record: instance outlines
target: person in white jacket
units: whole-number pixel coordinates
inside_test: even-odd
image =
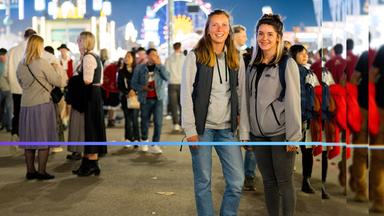
[[[173,124],[173,131],[182,131],[180,126],[181,122],[180,117],[181,110],[180,103],[180,90],[181,76],[184,62],[186,58],[182,51],[180,42],[173,43],[174,52],[166,60],[165,65],[166,69],[170,74],[170,78],[168,86],[169,103],[171,108]]]

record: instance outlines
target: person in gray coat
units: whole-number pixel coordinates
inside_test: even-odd
[[[55,177],[47,173],[46,168],[49,150],[49,146],[44,144],[44,142],[53,142],[58,140],[56,129],[56,113],[54,104],[51,98],[50,91],[55,87],[64,87],[67,82],[67,76],[62,67],[57,64],[50,64],[47,60],[42,58],[44,48],[43,46],[44,42],[43,38],[37,35],[32,35],[28,40],[23,60],[19,64],[16,71],[17,79],[23,91],[21,98],[21,105],[19,123],[19,133],[21,142],[41,142],[32,146],[31,144],[20,146],[25,149],[25,158],[27,170],[26,179],[29,180],[35,179],[42,180],[47,180]],[[36,149],[38,152],[38,170],[36,171],[34,163]]]
[[[241,140],[256,142],[263,142],[262,145],[256,145],[254,148],[256,159],[263,179],[265,199],[269,216],[275,216],[279,215],[280,199],[282,200],[283,216],[289,216],[294,215],[295,209],[296,199],[293,181],[293,172],[297,147],[293,145],[265,145],[269,142],[286,142],[284,141],[297,142],[302,139],[301,124],[300,81],[298,66],[292,58],[285,56],[283,42],[282,38],[283,34],[283,23],[278,15],[265,14],[261,18],[256,25],[256,43],[251,62],[246,73],[245,86],[241,91],[240,120],[239,131]],[[280,95],[283,89],[280,81],[279,68],[282,65],[282,61],[286,61],[286,68],[284,73],[286,86],[285,91],[285,96],[281,98]]]

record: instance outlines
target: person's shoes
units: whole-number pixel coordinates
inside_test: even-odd
[[[139,150],[143,152],[147,152],[148,150],[148,145],[141,145],[140,147],[139,145]],[[147,140],[142,140],[142,142],[150,142]]]
[[[63,151],[63,148],[61,147],[53,147],[52,149],[51,147],[51,152],[54,153],[58,153]]]
[[[11,137],[11,142],[18,142],[19,140],[19,136],[17,134],[13,134]]]
[[[245,178],[243,188],[244,191],[256,191],[255,184],[255,178],[251,176],[245,176]]]
[[[339,173],[338,177],[339,183],[342,187],[344,187],[346,186],[346,173],[344,167],[343,168],[342,163],[341,161],[338,163]]]
[[[173,131],[177,132],[181,132],[181,126],[179,124],[175,124],[173,128]]]
[[[80,169],[77,174],[77,176],[82,177],[86,177],[92,175],[99,176],[101,171],[98,165],[98,161],[96,160],[88,160],[88,166],[84,166],[83,169]]]
[[[26,177],[27,180],[30,180],[37,179],[37,174],[39,173],[35,172],[27,172]]]
[[[154,146],[150,146],[148,149],[148,152],[154,154],[162,154],[162,152],[161,148],[157,145],[152,145]]]
[[[366,194],[362,193],[356,193],[355,198],[354,196],[353,201],[363,203],[363,202],[367,202],[368,200],[368,198]]]
[[[124,145],[124,148],[128,148],[129,149],[133,147],[132,145]],[[127,139],[123,142],[131,143],[133,141],[131,141],[128,139]]]
[[[355,178],[354,175],[353,171],[352,166],[348,166],[350,167],[348,168],[350,173],[349,186],[352,192],[356,192],[357,191]]]
[[[72,170],[72,173],[76,175],[81,171],[79,170],[87,169],[87,168],[89,165],[89,159],[85,157],[83,157],[79,168],[75,170]]]
[[[14,154],[18,152],[19,150],[18,146],[12,145],[8,147],[10,148],[9,149],[10,153]]]
[[[370,212],[375,213],[384,213],[384,203],[376,203],[374,202],[372,206],[369,210]]]
[[[166,115],[165,118],[167,120],[172,120],[172,116],[170,115]]]
[[[69,160],[80,160],[82,158],[81,153],[75,152],[74,152],[71,154],[66,156],[66,159]]]
[[[323,183],[322,187],[321,191],[322,189],[322,199],[330,199],[330,196],[328,192],[327,192],[325,187]]]
[[[53,179],[56,177],[53,175],[51,175],[45,172],[43,173],[38,173],[37,171],[36,178],[36,179],[41,180],[48,180]]]
[[[309,177],[305,177],[303,178],[302,187],[302,192],[310,194],[314,194],[315,193],[315,189],[314,188],[311,184],[310,182],[310,178]]]

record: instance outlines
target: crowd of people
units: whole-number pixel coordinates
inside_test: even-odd
[[[152,116],[154,129],[151,141],[155,143],[161,141],[165,101],[169,101],[174,131],[184,131],[191,152],[197,215],[214,215],[211,190],[212,148],[216,150],[220,160],[226,185],[219,215],[236,215],[242,191],[255,191],[255,170],[257,165],[263,181],[266,207],[269,215],[295,215],[296,195],[293,178],[296,157],[299,147],[295,145],[268,145],[269,142],[321,142],[375,145],[384,143],[384,124],[377,121],[384,118],[384,100],[380,97],[384,84],[384,45],[378,50],[370,49],[358,56],[353,53],[353,40],[347,39],[347,59],[342,58],[343,44],[335,44],[331,50],[324,48],[312,52],[303,44],[298,43],[292,44],[283,40],[284,25],[279,15],[265,14],[256,22],[254,48],[246,48],[246,27],[239,25],[231,26],[231,16],[225,10],[214,10],[208,17],[202,37],[187,55],[182,50],[182,44],[178,42],[173,45],[174,53],[162,64],[158,51],[154,48],[145,49],[141,47],[127,52],[125,56],[114,62],[109,61],[107,50],[102,49],[97,56],[95,49],[95,36],[87,30],[79,34],[77,42],[81,58],[74,62],[65,43],[58,47],[60,57],[56,58],[52,47],[44,47],[44,39],[31,29],[25,30],[24,41],[10,50],[0,49],[0,82],[1,128],[11,132],[13,139],[25,142],[77,141],[106,142],[106,127],[115,127],[115,112],[121,105],[124,115],[124,139],[127,148],[138,148],[142,151],[158,154],[163,153],[159,145],[146,145],[134,146],[136,142],[149,142],[149,129]],[[314,156],[322,155],[322,199],[329,199],[331,195],[326,190],[328,160],[341,154],[339,181],[342,187],[346,187],[347,173],[350,172],[349,184],[358,202],[372,201],[372,211],[384,212],[384,150],[371,150],[370,155],[368,148],[353,148],[352,165],[347,168],[346,161],[351,155],[351,149],[346,147],[313,145],[300,145],[303,166],[301,191],[312,195],[316,190],[311,184],[311,179]],[[68,160],[82,160],[79,168],[72,172],[78,176],[100,175],[99,158],[107,153],[107,146],[99,145],[68,146]],[[27,170],[26,179],[48,180],[55,177],[46,171],[50,145],[23,145]],[[233,142],[244,141],[244,146],[217,145],[201,147],[197,142]],[[67,140],[62,134],[67,127],[68,131]],[[37,151],[38,169],[34,168]],[[368,170],[368,154],[372,159]],[[265,145],[246,145],[257,142]],[[243,161],[242,147],[246,150]],[[370,183],[366,179],[370,170]]]

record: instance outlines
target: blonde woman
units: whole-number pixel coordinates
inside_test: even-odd
[[[58,141],[56,129],[56,114],[55,107],[50,96],[50,92],[55,86],[60,87],[65,87],[67,80],[67,76],[64,70],[58,64],[49,64],[47,60],[41,58],[44,51],[44,42],[43,38],[37,35],[32,35],[28,40],[23,60],[20,63],[16,72],[17,78],[22,88],[23,92],[21,99],[21,104],[19,124],[19,129],[20,141],[25,142],[29,141],[36,142],[43,142]],[[54,178],[54,176],[47,173],[46,168],[49,150],[49,146],[31,146],[22,146],[25,150],[25,159],[27,167],[27,171],[26,178],[29,180],[34,179],[45,180]],[[36,171],[34,164],[36,149],[38,152],[38,170]]]
[[[101,90],[101,86],[103,78],[103,74],[102,65],[100,59],[93,51],[95,44],[95,37],[91,32],[85,31],[80,34],[77,42],[81,56],[80,64],[77,68],[77,73],[83,77],[84,85],[84,141],[101,142],[106,142],[106,135],[103,110],[103,104]],[[100,146],[86,145],[84,148],[84,154],[80,168],[72,172],[79,176],[100,175],[100,169],[98,165],[98,160],[99,154],[106,154],[106,146]]]
[[[240,146],[217,145],[213,146],[198,146],[198,142],[228,142],[237,141],[234,133],[237,128],[238,104],[238,85],[238,79],[244,78],[245,68],[244,63],[233,42],[233,35],[230,24],[231,18],[229,14],[222,10],[215,10],[209,15],[206,23],[204,36],[199,41],[193,52],[190,52],[186,58],[182,75],[181,88],[182,126],[190,143],[190,149],[192,157],[196,206],[198,215],[214,215],[214,211],[211,191],[212,149],[214,147],[220,159],[226,185],[219,215],[237,215],[244,178],[243,160]]]

